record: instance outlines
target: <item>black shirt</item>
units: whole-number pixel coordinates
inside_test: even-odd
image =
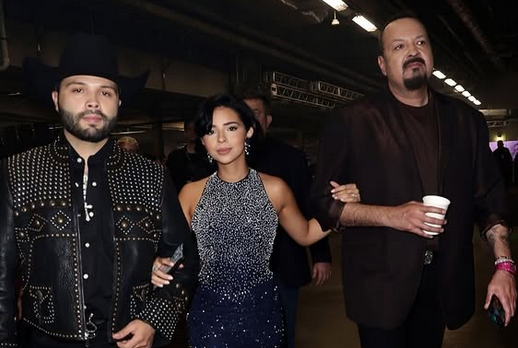
[[[437,115],[435,114],[432,99],[426,105],[421,107],[415,107],[399,103],[403,121],[407,136],[412,147],[423,187],[423,191],[425,195],[438,195],[438,189],[439,141]]]
[[[79,238],[81,245],[81,261],[84,298],[86,306],[85,310],[87,314],[93,313],[93,318],[99,320],[108,319],[111,303],[113,280],[114,237],[111,228],[111,205],[105,163],[114,146],[114,142],[111,138],[95,155],[88,157],[88,173],[84,173],[85,162],[70,145],[70,157],[72,184],[72,192],[74,204],[77,208],[79,231]]]
[[[439,194],[438,182],[439,168],[439,143],[438,122],[431,96],[428,102],[425,106],[419,107],[413,107],[399,102],[403,122],[407,137],[412,147],[421,180],[424,195],[435,195]],[[436,251],[440,249],[439,243],[441,237],[427,240],[427,249]]]

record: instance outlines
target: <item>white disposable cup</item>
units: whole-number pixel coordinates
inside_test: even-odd
[[[431,206],[440,208],[446,211],[448,208],[451,201],[446,198],[441,196],[433,195],[428,195],[423,197],[423,204],[427,206]],[[435,218],[440,219],[444,219],[445,215],[443,214],[433,213],[429,212],[425,215]],[[424,233],[431,235],[436,235],[439,233],[423,230]],[[425,222],[426,225],[434,227],[440,227],[442,226]]]

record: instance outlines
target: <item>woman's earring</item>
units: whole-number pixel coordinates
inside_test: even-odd
[[[245,140],[245,144],[244,151],[246,156],[250,155],[250,148],[251,146],[248,139]]]
[[[207,157],[210,164],[212,164],[214,160],[212,156],[208,153],[207,152]]]

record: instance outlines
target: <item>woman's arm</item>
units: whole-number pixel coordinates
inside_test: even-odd
[[[293,239],[302,246],[310,245],[323,238],[331,232],[322,230],[318,222],[314,219],[307,221],[298,208],[296,201],[292,192],[286,183],[280,179],[272,176],[262,175],[263,182],[269,197],[276,209],[278,214],[280,224]],[[345,202],[355,202],[359,201],[359,192],[355,184],[339,185],[333,182],[333,198]]]

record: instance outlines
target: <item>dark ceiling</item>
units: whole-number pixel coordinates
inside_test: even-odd
[[[333,10],[320,0],[117,0],[4,0],[6,20],[33,24],[35,35],[42,35],[51,30],[71,32],[83,31],[104,34],[114,43],[183,60],[229,72],[233,76],[234,90],[263,82],[263,72],[277,71],[309,81],[324,81],[361,93],[367,93],[383,88],[384,82],[376,63],[378,51],[376,35],[366,32],[351,21],[353,14],[362,13],[379,27],[392,16],[403,11],[412,11],[421,18],[428,30],[433,44],[436,68],[451,76],[479,98],[483,108],[518,109],[518,99],[515,91],[518,85],[518,0],[345,0],[350,9],[336,14],[341,24],[332,27]],[[289,127],[301,120],[310,127],[320,122],[322,110],[279,100],[276,104],[276,112],[287,115],[279,125]],[[166,94],[148,91],[140,100],[141,106],[163,105],[162,115],[170,114],[169,108],[182,108],[185,114],[193,113],[200,99],[181,95],[172,99]],[[452,89],[433,77],[433,86],[442,92],[454,95]]]

